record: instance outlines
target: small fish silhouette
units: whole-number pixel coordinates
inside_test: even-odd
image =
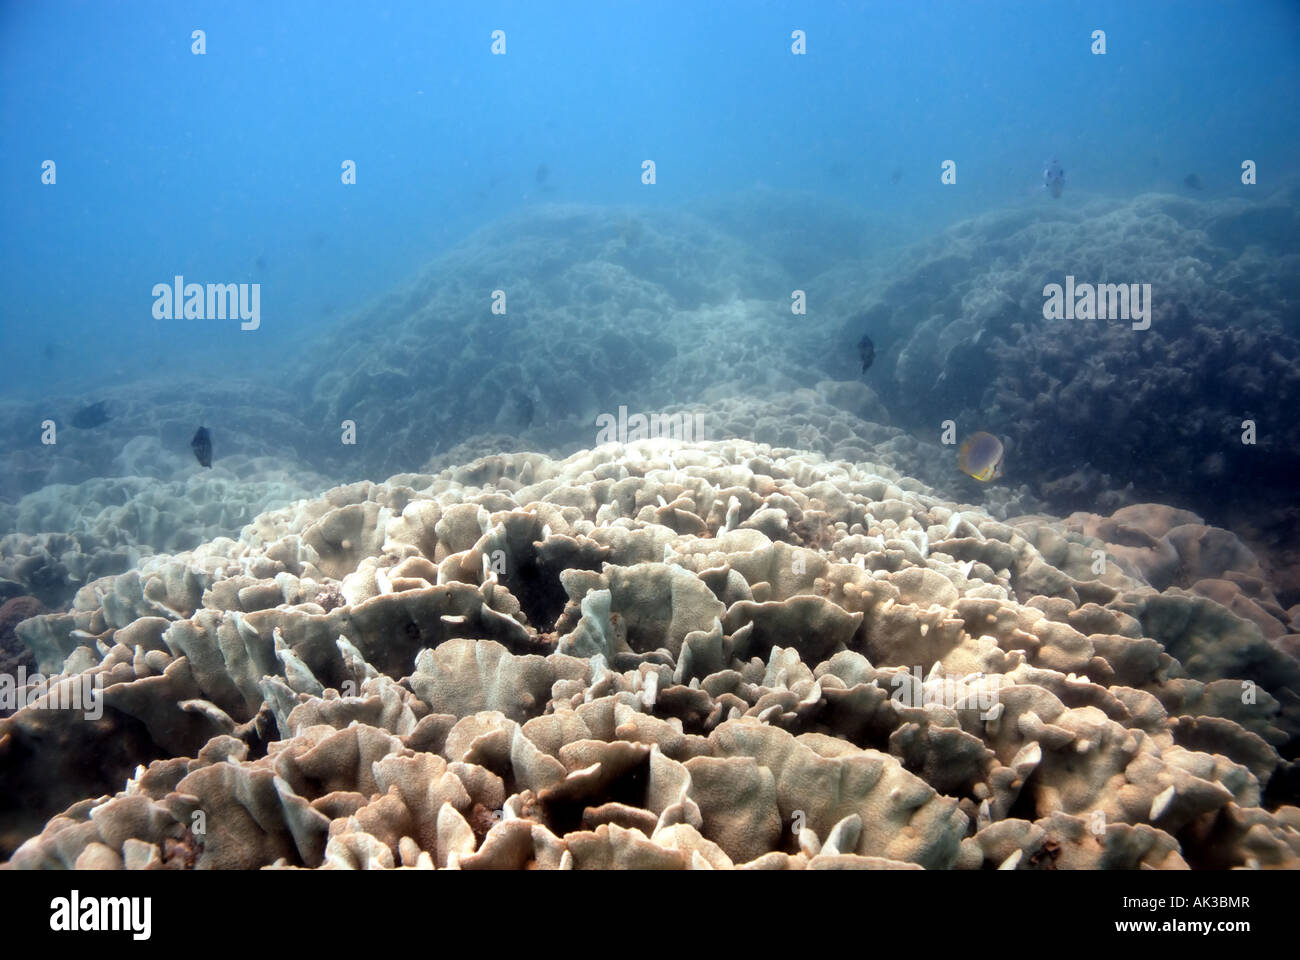
[[[191,442],[191,447],[201,467],[210,468],[212,463],[212,446],[210,434],[206,427],[200,425]]]
[[[79,410],[73,414],[69,421],[72,426],[81,429],[90,429],[101,425],[111,419],[111,414],[107,413],[107,401],[98,401]]]
[[[1064,170],[1055,158],[1054,158],[1046,164],[1043,172],[1044,186],[1053,198],[1059,198],[1062,194],[1064,183]]]
[[[861,372],[864,373],[870,368],[874,360],[875,352],[874,344],[868,334],[864,333],[857,346],[859,356],[861,363]]]
[[[534,418],[535,410],[534,400],[529,395],[522,393],[516,394],[516,406],[520,425],[526,427],[531,426]]]

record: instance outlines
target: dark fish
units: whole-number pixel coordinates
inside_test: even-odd
[[[901,167],[898,167],[892,173],[890,179],[891,183],[896,185],[900,183],[903,176],[903,171]]]
[[[1059,198],[1062,194],[1064,183],[1064,171],[1057,160],[1054,158],[1046,164],[1043,172],[1044,186],[1049,192],[1053,198]]]
[[[1202,183],[1199,177],[1196,173],[1190,173],[1183,180],[1184,185],[1190,189],[1199,190],[1202,188]]]
[[[212,446],[210,434],[206,427],[200,426],[196,432],[191,442],[191,447],[198,461],[202,467],[210,468],[212,463]]]
[[[529,396],[525,394],[517,394],[517,407],[519,416],[520,424],[525,427],[531,426],[535,412],[534,400]]]
[[[56,354],[56,349],[53,342],[47,342],[44,346],[42,352],[43,356],[46,361],[53,361]]]
[[[547,182],[549,175],[549,171],[547,166],[544,162],[537,166],[535,173],[535,181],[539,186],[543,185]]]
[[[857,346],[860,360],[862,365],[861,372],[865,373],[870,367],[874,361],[875,351],[874,344],[868,335],[864,333]]]
[[[81,429],[90,429],[101,425],[111,419],[111,415],[107,412],[107,401],[100,401],[83,408],[74,413],[69,421],[72,426]]]

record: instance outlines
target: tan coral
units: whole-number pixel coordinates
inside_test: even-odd
[[[0,785],[48,804],[14,823],[10,867],[157,868],[215,867],[438,868],[1046,868],[1296,866],[1294,807],[1262,808],[1268,787],[1289,769],[1279,750],[1300,732],[1300,668],[1273,643],[1278,613],[1248,556],[1227,539],[1171,511],[1130,511],[1106,528],[1036,516],[997,520],[887,471],[739,441],[687,445],[650,441],[579,452],[561,462],[530,453],[493,457],[441,473],[352,485],[257,518],[243,533],[84,587],[70,613],[31,620],[27,632],[64,687],[81,677],[103,678],[105,714],[99,721],[31,705],[0,721],[0,754],[18,758],[40,741],[103,755],[102,771],[11,763],[0,771]],[[1168,544],[1198,577],[1199,591],[1151,589],[1137,567],[1091,572],[1119,525]],[[132,774],[138,755],[166,757]]]

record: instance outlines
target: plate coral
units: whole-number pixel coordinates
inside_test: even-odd
[[[561,460],[534,453],[494,455],[438,472],[356,483],[258,515],[238,536],[144,558],[135,569],[81,586],[69,612],[36,616],[16,628],[51,683],[100,686],[101,717],[31,704],[0,721],[1,846],[9,868],[759,868],[1004,869],[1300,867],[1300,810],[1275,799],[1294,792],[1300,675],[1285,614],[1260,584],[1251,551],[1193,515],[1148,505],[1111,517],[1000,516],[951,501],[889,469],[754,442],[643,442],[586,449]]]

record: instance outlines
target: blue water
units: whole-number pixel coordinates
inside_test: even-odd
[[[1057,156],[1067,172],[1066,202],[1173,187],[1195,170],[1209,193],[1233,190],[1242,158],[1255,159],[1263,176],[1293,170],[1300,145],[1300,6],[1292,2],[908,3],[384,3],[29,3],[0,3],[0,307],[3,311],[4,394],[77,393],[173,372],[218,377],[292,363],[315,331],[410,280],[435,255],[499,216],[539,202],[683,207],[757,186],[813,192],[851,209],[902,221],[915,236],[984,210],[1039,200],[1043,162]],[[262,327],[249,333],[226,321],[154,320],[151,288],[179,274],[195,282],[261,282]],[[650,157],[659,165],[656,186],[641,185],[639,164]],[[939,184],[944,159],[958,164],[957,186]],[[807,31],[807,56],[790,53],[793,29]],[[1090,54],[1090,32],[1106,30],[1107,54]],[[507,55],[490,55],[494,29],[506,30]],[[357,162],[357,185],[339,183],[344,160]],[[206,30],[207,54],[192,55],[190,33]],[[44,160],[57,163],[57,186],[40,183]]]

